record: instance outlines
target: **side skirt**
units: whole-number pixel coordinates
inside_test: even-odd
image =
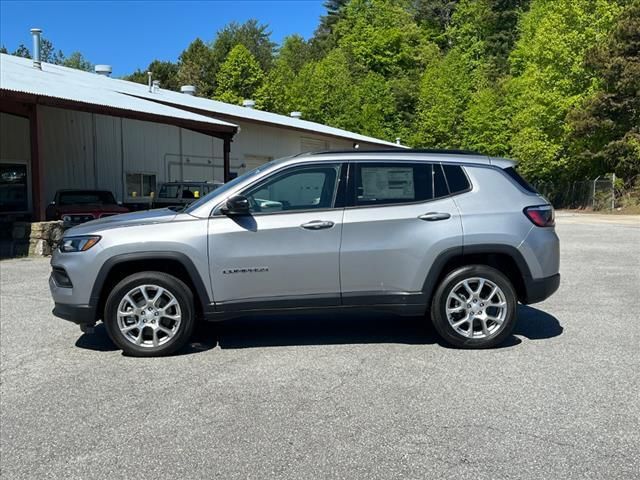
[[[356,292],[351,294],[320,296],[285,297],[267,300],[263,299],[235,302],[223,302],[215,304],[215,309],[207,308],[203,314],[206,321],[220,321],[245,315],[260,314],[301,314],[339,312],[347,312],[361,310],[383,311],[404,316],[420,316],[425,314],[427,306],[422,292]]]

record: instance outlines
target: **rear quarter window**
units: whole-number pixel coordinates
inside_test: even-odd
[[[519,185],[527,191],[536,194],[540,193],[532,186],[512,167],[507,168],[503,171]]]
[[[461,166],[457,165],[451,165],[443,164],[443,168],[448,186],[451,195],[456,194],[466,191],[470,189],[470,184],[468,179],[466,175]]]

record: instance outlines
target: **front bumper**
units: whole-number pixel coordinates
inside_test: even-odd
[[[96,308],[88,305],[75,305],[56,303],[52,313],[54,315],[65,320],[81,325],[94,325],[96,322]]]
[[[558,290],[560,282],[560,273],[540,279],[524,278],[525,298],[521,299],[523,304],[531,304],[541,302],[549,297]]]

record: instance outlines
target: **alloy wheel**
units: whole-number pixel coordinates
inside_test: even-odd
[[[505,294],[497,284],[487,279],[479,277],[463,279],[451,289],[446,302],[446,316],[451,327],[459,334],[467,338],[478,339],[485,339],[496,335],[500,330],[507,316],[507,303]]]
[[[168,289],[152,284],[137,286],[124,295],[118,306],[117,315],[117,324],[120,331],[127,340],[135,345],[147,348],[154,348],[166,344],[178,333],[182,317],[180,306],[174,295]]]

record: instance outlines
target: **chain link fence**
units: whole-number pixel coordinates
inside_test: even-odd
[[[612,174],[602,176],[589,180],[569,182],[539,182],[534,184],[535,188],[543,195],[558,209],[614,210],[622,205],[635,204],[640,201],[640,175],[624,181]]]

